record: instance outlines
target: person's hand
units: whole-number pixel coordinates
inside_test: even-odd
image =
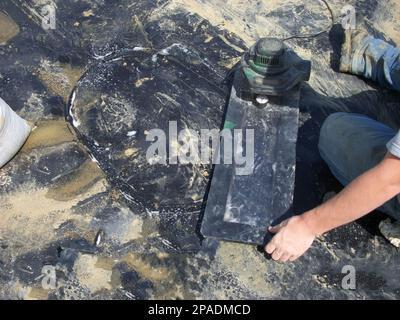
[[[272,256],[272,259],[282,262],[290,261],[294,261],[306,252],[312,244],[316,237],[305,222],[303,216],[295,216],[284,221],[278,225],[273,227],[269,227],[268,230],[275,235],[269,243],[265,246],[265,251]]]

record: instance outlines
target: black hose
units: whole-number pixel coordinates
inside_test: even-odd
[[[283,39],[281,40],[284,41],[285,41],[293,39],[303,39],[314,38],[319,36],[330,31],[332,28],[335,22],[334,15],[332,10],[329,4],[326,0],[318,0],[324,3],[328,11],[329,11],[331,23],[330,24],[327,28],[319,32],[312,34],[296,34]]]

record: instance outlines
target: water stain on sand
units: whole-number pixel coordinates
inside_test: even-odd
[[[104,174],[98,166],[97,163],[91,160],[87,160],[75,171],[72,173],[59,179],[58,183],[54,187],[50,189],[46,195],[48,198],[60,201],[70,201],[77,198],[78,196],[86,193],[95,185],[98,192],[103,192],[106,188],[105,184],[101,180],[105,182],[105,178]]]
[[[68,101],[69,96],[75,85],[80,78],[84,72],[84,68],[72,66],[69,64],[65,64],[57,62],[51,62],[47,60],[42,60],[40,65],[37,69],[37,73],[39,78],[44,85],[48,88],[50,92],[58,96],[62,97],[65,103]]]
[[[44,121],[38,122],[27,141],[23,147],[22,151],[28,152],[33,149],[50,147],[59,145],[63,143],[72,142],[76,140],[76,139],[68,125],[65,121],[61,120],[52,120],[50,121]]]
[[[171,277],[171,273],[168,268],[161,266],[154,267],[152,264],[139,255],[135,253],[131,252],[121,259],[122,262],[125,262],[137,272],[144,278],[154,281],[161,281],[166,280]]]
[[[99,192],[104,191],[105,187],[101,180],[106,180],[102,170],[98,167],[97,163],[92,161],[89,157],[82,165],[72,172],[63,176],[56,180],[54,185],[48,191],[46,195],[47,198],[59,201],[72,201],[81,195],[87,193],[96,184]],[[23,147],[22,152],[26,154],[35,149],[50,148],[77,141],[69,126],[65,121],[60,120],[40,121]]]
[[[96,194],[103,192],[107,189],[107,183],[101,170],[88,156],[86,161],[71,172],[66,172],[61,176],[49,181],[45,186],[34,181],[25,181],[6,192],[0,197],[0,209],[1,213],[0,226],[0,235],[4,238],[13,239],[20,244],[17,254],[40,248],[56,239],[57,235],[56,231],[59,226],[68,221],[73,221],[78,229],[88,229],[89,218],[74,215],[73,208],[81,201]],[[75,138],[65,121],[40,121],[17,157],[5,170],[12,171],[16,174],[26,175],[25,168],[37,152],[49,152],[62,153],[64,148],[76,143]]]
[[[132,252],[129,253],[120,259],[120,261],[125,263],[139,274],[142,279],[150,280],[154,285],[151,295],[152,299],[194,299],[195,297],[193,293],[189,289],[185,280],[180,278],[178,271],[173,265],[185,257],[170,255],[158,251],[154,253],[145,255]]]

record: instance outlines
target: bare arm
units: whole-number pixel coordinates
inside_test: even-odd
[[[315,237],[338,227],[353,221],[367,214],[385,203],[400,193],[400,159],[390,154],[388,154],[379,164],[356,179],[333,198],[321,205],[299,216],[287,220],[278,226],[270,228],[270,232],[277,233],[266,247],[266,251],[271,254],[275,260],[286,261],[288,260],[293,261],[303,254],[311,245]]]

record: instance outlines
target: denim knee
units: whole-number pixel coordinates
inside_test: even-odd
[[[333,148],[340,142],[340,138],[335,129],[339,126],[341,121],[346,118],[350,114],[343,112],[339,112],[331,114],[327,117],[322,126],[320,132],[319,142],[318,146],[320,154],[324,159],[329,158],[330,153],[331,153]]]

